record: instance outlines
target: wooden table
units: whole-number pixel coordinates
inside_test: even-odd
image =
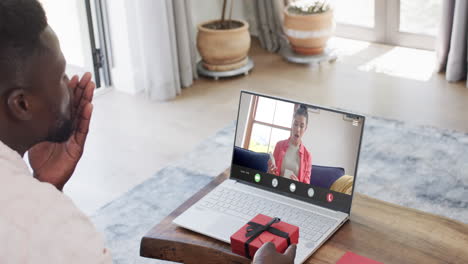
[[[335,263],[347,250],[387,264],[394,263],[464,263],[468,263],[468,225],[447,218],[434,215],[377,200],[361,194],[355,194],[350,220],[337,231],[329,240],[308,259],[306,263]],[[196,233],[176,226],[171,221],[179,215],[227,178],[230,171],[226,171],[220,175],[153,228],[142,238],[140,248],[140,256],[186,263],[250,263],[248,259],[231,253],[229,244]]]

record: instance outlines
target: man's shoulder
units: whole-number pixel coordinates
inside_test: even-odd
[[[3,223],[8,222],[20,228],[25,229],[31,228],[32,224],[40,226],[47,219],[52,220],[56,223],[73,215],[79,220],[87,218],[74,204],[69,198],[50,184],[41,182],[34,178],[24,160],[17,154],[0,144],[0,217],[4,220]]]
[[[63,263],[62,259],[69,259],[68,263],[111,263],[110,254],[105,250],[103,237],[96,229],[88,217],[76,207],[72,201],[66,195],[59,191],[51,184],[39,182],[30,175],[14,175],[19,177],[7,186],[2,185],[0,187],[0,232],[3,241],[8,241],[8,245],[16,249],[9,253],[1,248],[4,242],[0,241],[0,262],[2,262],[2,253],[6,254],[13,259],[28,256],[38,260],[38,263]]]
[[[40,225],[49,220],[54,220],[54,222],[60,222],[60,219],[66,219],[72,215],[80,219],[87,218],[74,204],[68,197],[58,190],[52,185],[47,183],[43,183],[37,180],[30,174],[23,173],[9,175],[10,179],[7,184],[0,185],[0,212],[0,216],[22,229],[27,229],[34,225]]]

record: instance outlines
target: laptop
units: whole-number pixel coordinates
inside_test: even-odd
[[[303,263],[335,232],[349,219],[356,179],[365,117],[347,112],[246,91],[241,91],[230,177],[175,219],[172,221],[177,225],[219,240],[230,243],[230,236],[258,214],[279,218],[283,221],[299,226],[299,242],[297,246],[295,263]]]

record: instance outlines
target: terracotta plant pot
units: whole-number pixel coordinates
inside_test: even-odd
[[[249,26],[246,21],[238,20],[233,20],[233,23],[237,23],[239,27],[228,29],[211,29],[206,26],[219,22],[219,20],[214,20],[203,23],[198,26],[197,43],[197,48],[202,58],[204,67],[209,70],[214,71],[227,71],[239,68],[247,64],[247,57],[250,47],[250,41]]]
[[[284,13],[284,30],[293,50],[297,53],[307,55],[315,55],[323,52],[328,40],[332,35],[334,30],[334,22],[332,9],[322,13],[312,14],[293,14],[288,11],[288,7],[286,7]]]

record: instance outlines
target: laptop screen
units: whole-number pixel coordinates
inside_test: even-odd
[[[365,118],[362,116],[325,108],[252,93],[243,91],[241,95],[238,116],[231,172],[231,177],[255,186],[335,210],[349,213],[353,194],[362,135]]]

